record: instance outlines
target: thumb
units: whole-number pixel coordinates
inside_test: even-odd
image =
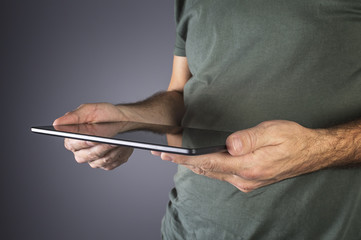
[[[76,113],[72,112],[68,112],[63,116],[56,119],[53,123],[53,125],[60,125],[75,124],[80,123],[79,118]]]
[[[264,129],[262,129],[258,126],[252,128],[244,130],[238,131],[232,134],[227,138],[226,143],[227,149],[230,154],[234,156],[238,156],[247,154],[252,152],[262,147],[267,145],[267,141],[266,137],[264,133]]]
[[[89,111],[89,110],[86,105],[80,105],[76,110],[66,113],[65,115],[57,119],[53,122],[53,125],[59,125],[76,124],[88,122],[87,117],[88,119]]]

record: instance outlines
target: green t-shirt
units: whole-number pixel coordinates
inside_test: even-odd
[[[177,30],[175,54],[187,57],[192,77],[185,86],[184,95],[186,110],[182,123],[186,126],[235,131],[255,126],[263,121],[277,119],[290,120],[310,128],[323,128],[361,118],[361,0],[180,0],[175,2]],[[198,175],[180,166],[175,177],[175,186],[170,195],[170,201],[162,226],[162,233],[165,239],[298,239],[361,239],[361,168],[328,169],[282,181],[246,194],[228,183]]]

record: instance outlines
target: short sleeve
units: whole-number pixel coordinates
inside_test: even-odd
[[[186,47],[185,49],[186,41],[186,35],[187,29],[184,17],[185,4],[186,0],[175,0],[175,12],[176,32],[176,38],[175,42],[174,55],[179,56],[186,56]]]

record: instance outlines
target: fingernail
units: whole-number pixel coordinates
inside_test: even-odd
[[[240,153],[242,150],[242,142],[240,138],[238,137],[234,137],[233,140],[233,148],[236,153]]]

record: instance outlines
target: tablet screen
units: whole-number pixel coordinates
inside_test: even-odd
[[[102,123],[84,124],[64,125],[48,126],[32,127],[31,130],[36,133],[68,138],[99,142],[104,143],[137,148],[158,151],[180,154],[191,155],[197,155],[223,151],[226,150],[225,142],[227,137],[232,133],[226,132],[173,126],[124,121],[122,122]]]

